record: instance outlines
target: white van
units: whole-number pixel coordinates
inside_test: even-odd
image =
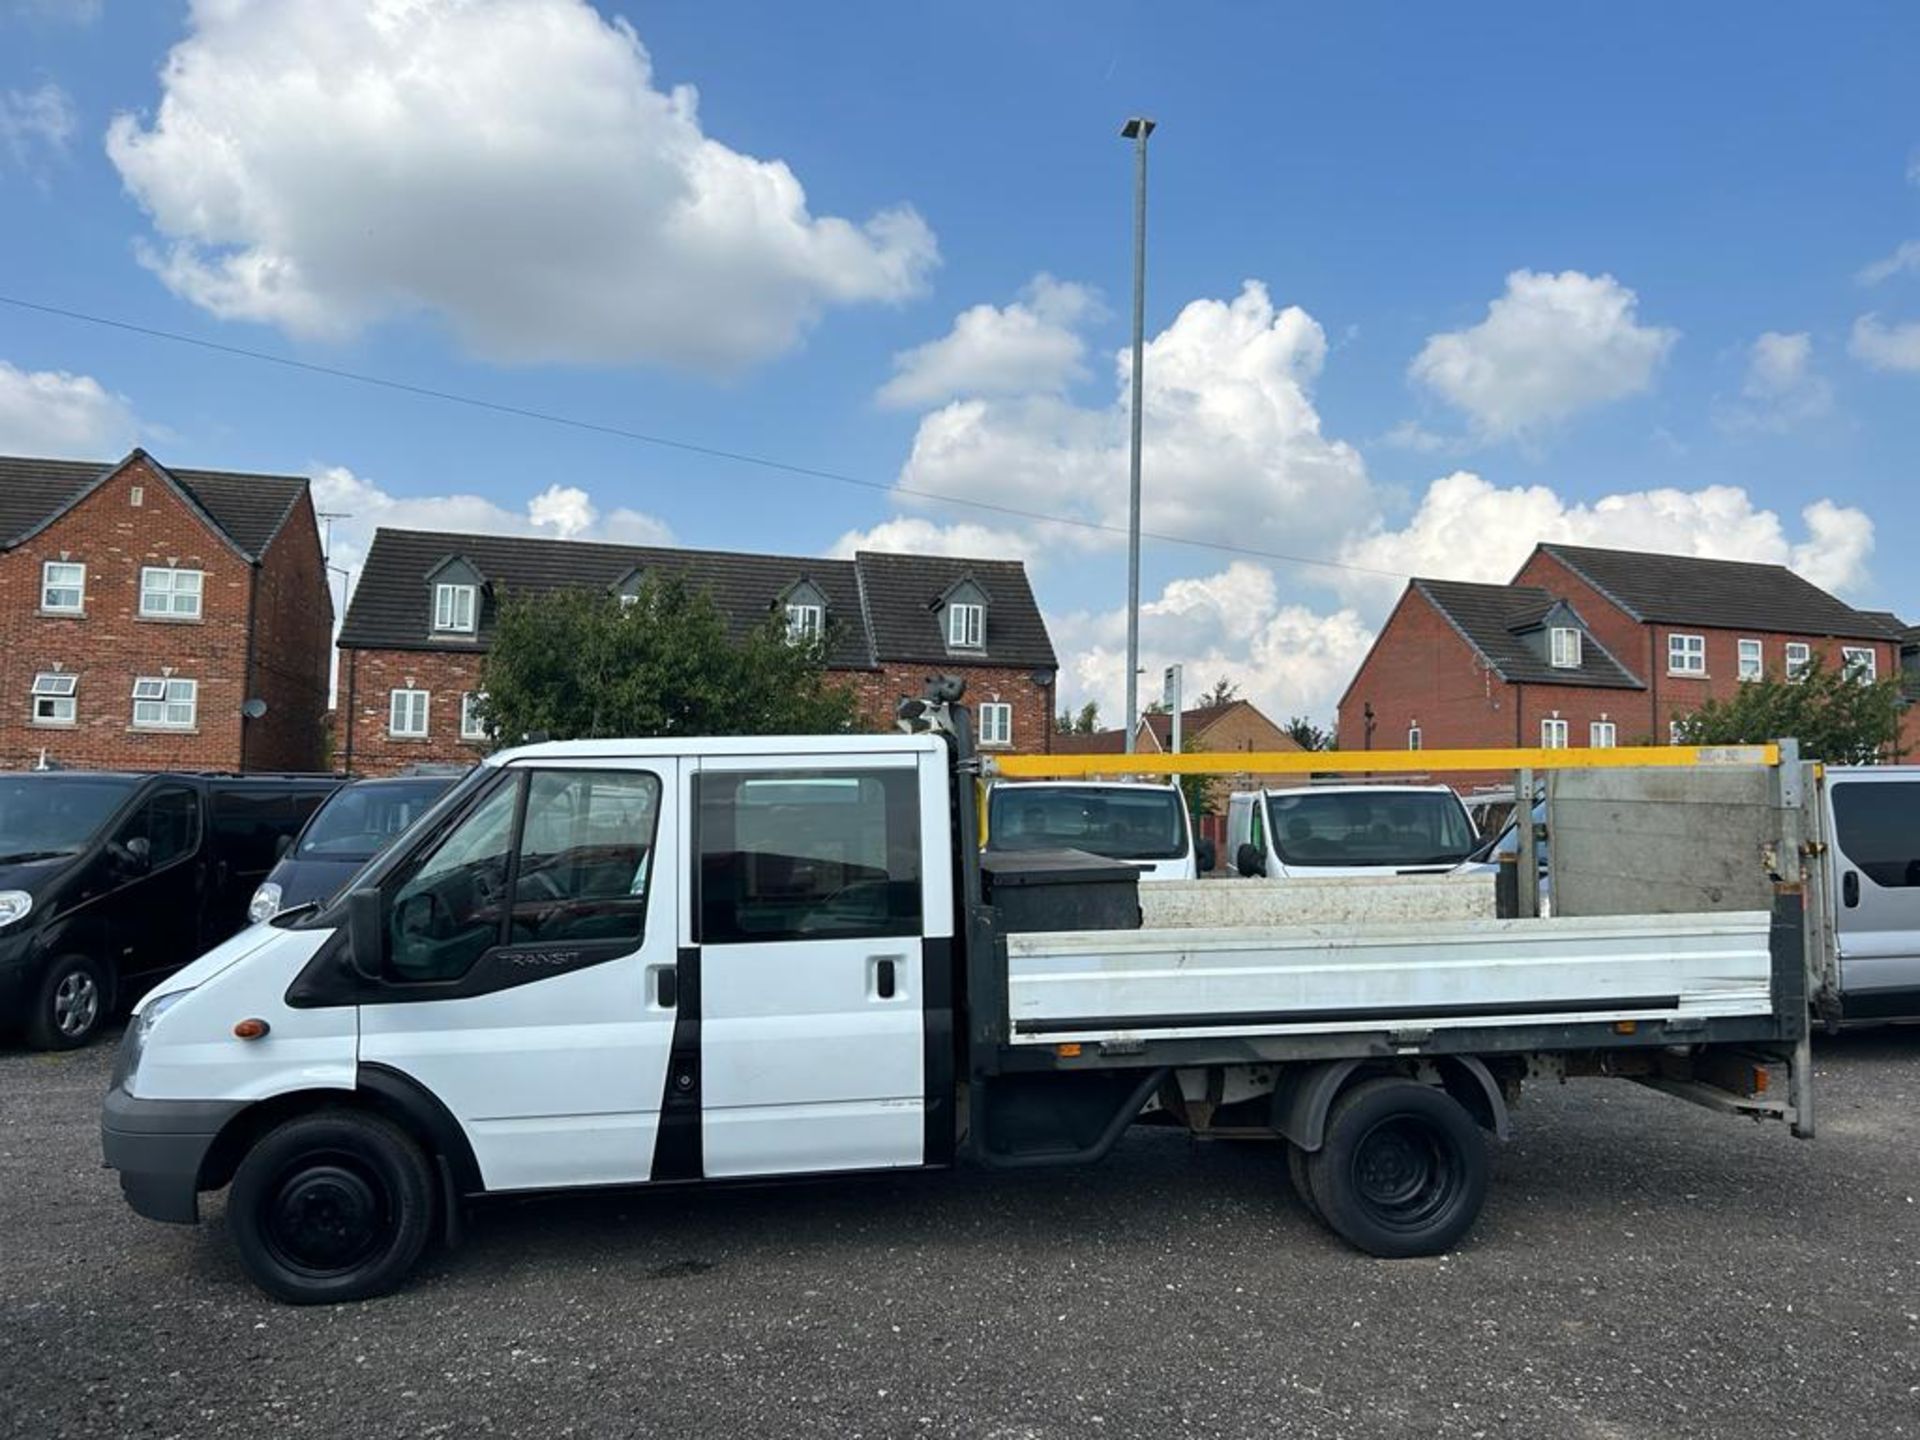
[[[1479,839],[1460,797],[1446,785],[1354,784],[1243,792],[1229,796],[1228,849],[1237,872],[1250,878],[1333,877],[1447,872],[1469,863]]]
[[[1196,844],[1183,791],[1173,783],[1073,781],[1011,782],[996,782],[989,791],[985,848],[993,852],[1080,850],[1135,865],[1144,881],[1194,880],[1213,867],[1212,843],[1203,839]]]
[[[1849,1022],[1920,1019],[1920,766],[1827,767],[1824,779],[1824,818],[1831,843],[1826,855],[1843,1016]]]

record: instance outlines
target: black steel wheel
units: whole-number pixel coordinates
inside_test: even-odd
[[[350,1110],[327,1110],[287,1121],[267,1134],[246,1155],[235,1173],[227,1211],[244,1269],[260,1288],[291,1304],[325,1303],[370,1298],[397,1289],[421,1254],[431,1233],[435,1187],[427,1158],[409,1134],[383,1117]]]
[[[1404,1078],[1390,1077],[1363,1081],[1339,1095],[1329,1113],[1323,1146],[1307,1160],[1309,1181],[1322,1218],[1342,1239],[1371,1254],[1395,1258],[1445,1253],[1462,1238],[1479,1214],[1487,1188],[1488,1164],[1483,1137],[1471,1116],[1443,1090]]]

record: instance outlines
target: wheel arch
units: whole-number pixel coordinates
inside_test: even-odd
[[[1364,1079],[1409,1074],[1407,1068],[1361,1057],[1318,1063],[1283,1072],[1272,1096],[1272,1125],[1281,1136],[1308,1153],[1318,1151],[1324,1143],[1327,1118],[1335,1100],[1346,1089]],[[1431,1062],[1440,1079],[1439,1087],[1463,1107],[1480,1127],[1503,1141],[1510,1137],[1510,1125],[1506,1102],[1498,1083],[1483,1061],[1473,1056],[1434,1056]]]

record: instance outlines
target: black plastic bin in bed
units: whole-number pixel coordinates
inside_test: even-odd
[[[989,851],[982,854],[983,898],[996,909],[1001,934],[1072,930],[1139,929],[1142,922],[1138,891],[1140,871],[1133,865],[1077,850]]]

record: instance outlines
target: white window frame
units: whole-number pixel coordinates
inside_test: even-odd
[[[1583,638],[1580,629],[1569,627],[1555,627],[1550,630],[1550,664],[1552,668],[1577,669],[1581,667],[1583,659]]]
[[[1616,748],[1618,743],[1617,736],[1617,723],[1609,720],[1590,721],[1589,730],[1589,748]]]
[[[982,702],[978,708],[979,745],[1003,747],[1012,744],[1013,707],[1010,703],[999,701]]]
[[[58,615],[81,615],[85,613],[86,565],[81,562],[51,560],[43,562],[40,610],[44,613]],[[73,591],[75,598],[71,604],[56,604],[50,596],[56,591]],[[56,582],[52,573],[57,570],[69,570],[77,572],[77,579]]]
[[[785,607],[788,638],[796,642],[817,638],[824,633],[824,605],[800,602],[788,602]]]
[[[985,605],[974,602],[951,602],[948,607],[947,643],[951,649],[979,649],[984,647],[984,627]]]
[[[1540,737],[1541,749],[1570,748],[1569,725],[1565,719],[1554,717],[1548,717],[1541,720]]]
[[[484,722],[473,715],[474,705],[486,698],[486,691],[467,691],[462,694],[459,733],[461,739],[467,741],[485,741],[488,737]]]
[[[1755,638],[1740,638],[1737,643],[1737,678],[1742,681],[1755,681],[1764,677],[1764,646],[1762,640]]]
[[[435,584],[433,626],[434,633],[475,634],[477,623],[477,586],[450,582],[441,582]]]
[[[1667,638],[1667,673],[1671,676],[1681,676],[1698,678],[1707,676],[1705,638],[1703,634],[1678,632],[1670,632]]]
[[[77,724],[77,673],[52,671],[36,673],[31,688],[31,720],[34,725],[65,727]]]
[[[394,687],[389,693],[389,735],[395,738],[426,738],[430,731],[430,692],[424,689],[405,687]],[[413,697],[418,697],[418,728],[412,728]],[[403,702],[408,709],[404,719],[409,723],[405,729],[401,726]]]
[[[204,571],[188,567],[143,566],[140,573],[139,614],[143,619],[198,620],[203,617]],[[159,604],[151,603],[157,597]]]
[[[135,729],[188,731],[197,728],[197,680],[174,677],[143,676],[135,678],[132,691],[132,725]]]
[[[1872,647],[1854,646],[1843,646],[1841,652],[1843,670],[1847,675],[1863,684],[1871,684],[1877,682],[1877,653]]]
[[[1407,733],[1407,750],[1412,751],[1420,751],[1423,747],[1422,728],[1417,724],[1409,725]]]
[[[1790,680],[1798,680],[1804,677],[1812,663],[1812,646],[1806,642],[1788,642],[1785,646],[1785,675]]]

